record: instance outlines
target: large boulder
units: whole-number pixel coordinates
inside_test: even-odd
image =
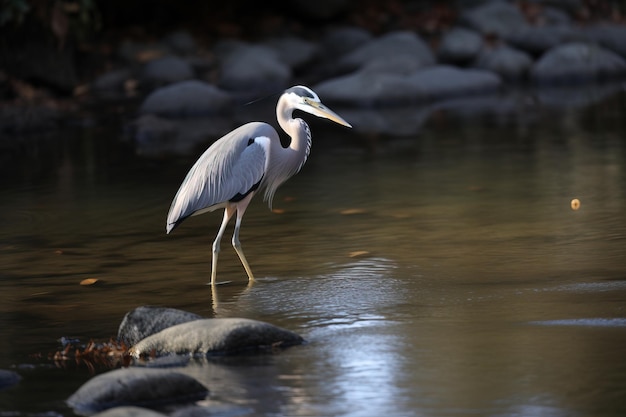
[[[149,355],[155,355],[159,356],[172,354],[197,355],[237,353],[241,351],[279,347],[285,347],[302,343],[302,337],[290,331],[264,322],[241,318],[213,318],[193,321],[173,326],[140,341],[129,350],[130,355],[137,358]]]
[[[600,81],[609,79],[626,74],[626,60],[615,53],[594,44],[584,43],[570,43],[555,47],[542,56],[535,64],[531,70],[531,77],[535,82],[545,84],[562,84],[578,82]]]
[[[184,81],[159,88],[148,95],[141,105],[139,111],[143,114],[152,114],[169,117],[186,117],[211,115],[228,112],[232,107],[232,100],[229,94],[212,85],[202,81],[192,80]]]
[[[73,394],[68,398],[67,403],[79,414],[91,414],[116,407],[124,406],[151,407],[175,404],[187,404],[206,398],[208,391],[206,387],[192,377],[172,370],[130,367],[112,371],[96,376],[85,383]]]
[[[150,306],[141,306],[127,313],[124,317],[118,329],[118,339],[130,347],[146,337],[159,332],[166,328],[191,321],[202,319],[203,317],[193,313],[181,310],[170,308]]]

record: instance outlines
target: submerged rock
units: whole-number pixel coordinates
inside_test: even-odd
[[[144,338],[159,332],[169,327],[195,320],[203,319],[203,317],[193,313],[171,308],[156,307],[150,306],[141,306],[127,313],[121,323],[118,332],[118,340],[122,341],[129,346],[134,345]]]
[[[119,406],[160,406],[174,404],[187,404],[203,399],[208,395],[208,389],[194,378],[184,374],[169,370],[131,367],[131,368],[119,369],[96,376],[85,383],[67,400],[67,404],[80,414],[90,414]]]
[[[264,322],[241,318],[215,318],[209,319],[197,320],[173,326],[140,341],[129,350],[130,355],[135,358],[154,354],[158,356],[173,354],[223,354],[234,353],[248,350],[289,346],[303,343],[302,337],[288,330]]]

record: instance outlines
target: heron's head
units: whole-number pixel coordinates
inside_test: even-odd
[[[352,127],[351,125],[338,115],[323,104],[316,93],[309,88],[304,86],[295,86],[286,90],[284,94],[293,107],[316,116],[328,119],[344,126],[348,127]]]

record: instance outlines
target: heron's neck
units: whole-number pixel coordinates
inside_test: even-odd
[[[276,189],[285,181],[290,177],[298,172],[307,160],[311,145],[311,135],[307,124],[301,119],[292,119],[292,109],[285,100],[280,99],[277,108],[277,117],[280,127],[290,136],[291,140],[288,147],[283,148],[280,141],[272,141],[271,145],[270,164],[264,180],[267,188],[265,194],[265,198],[269,203],[271,208],[271,202]]]
[[[288,147],[296,152],[303,151],[310,147],[310,134],[308,130],[308,126],[302,119],[294,119],[292,115],[294,109],[288,105],[287,101],[281,98],[278,103],[276,110],[277,118],[280,127],[290,136],[291,140]]]

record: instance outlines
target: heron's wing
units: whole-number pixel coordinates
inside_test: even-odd
[[[225,206],[230,201],[238,201],[258,187],[264,175],[269,154],[269,140],[278,140],[278,135],[272,127],[265,123],[255,122],[241,126],[218,140],[205,151],[190,170],[180,187],[171,205],[167,219],[167,229],[168,233],[178,224],[187,217]]]

